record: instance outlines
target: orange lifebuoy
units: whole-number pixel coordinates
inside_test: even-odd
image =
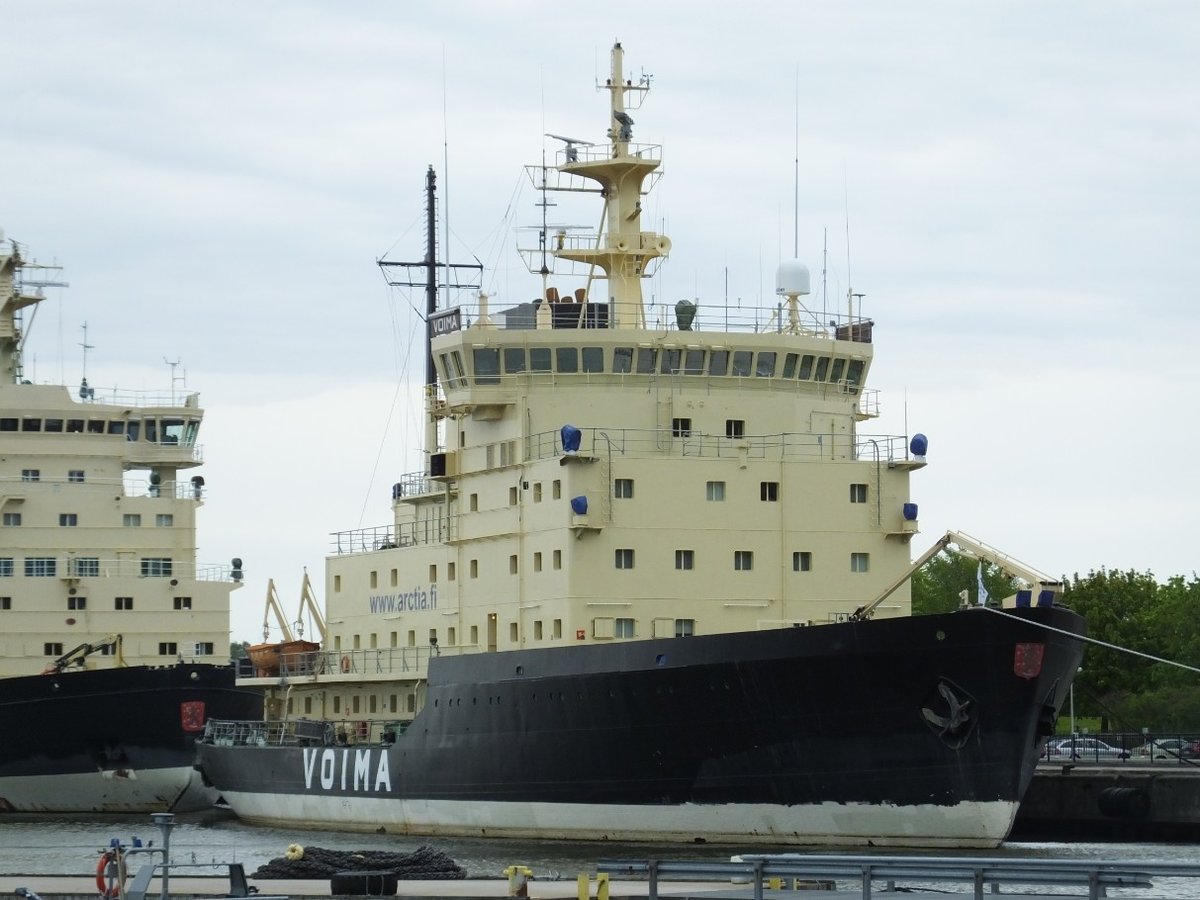
[[[342,673],[349,673],[351,668],[351,661],[349,655],[344,655],[341,659],[340,666]]]
[[[96,869],[96,884],[101,897],[111,900],[120,896],[123,877],[123,860],[118,852],[110,849],[101,854]],[[115,865],[115,874],[109,875],[109,864]]]

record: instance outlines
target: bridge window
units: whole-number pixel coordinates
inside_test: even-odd
[[[657,356],[657,350],[653,348],[639,348],[637,355],[637,374],[653,374],[655,370],[655,364]]]
[[[770,351],[759,352],[755,373],[757,377],[773,377],[775,373],[777,356],[776,352]]]
[[[585,373],[601,373],[605,371],[604,366],[604,351],[602,347],[584,347],[582,350],[582,368]]]
[[[846,378],[848,385],[855,386],[861,384],[864,365],[863,360],[851,360],[848,367]]]
[[[524,347],[506,347],[503,354],[504,370],[506,374],[516,374],[526,371],[526,355]]]
[[[728,372],[730,354],[728,350],[718,350],[714,349],[710,355],[708,374],[712,376],[725,376]]]
[[[841,381],[845,366],[846,360],[839,358],[838,359],[834,359],[830,376],[830,380],[836,383],[837,382]]]
[[[705,361],[705,350],[701,349],[687,349],[685,355],[684,370],[685,374],[692,375],[698,375],[703,374]]]
[[[735,351],[733,354],[733,359],[731,375],[735,377],[743,377],[748,376],[752,373],[753,353],[750,351]]]
[[[680,371],[681,349],[663,349],[661,360],[661,374],[676,374]]]
[[[536,347],[529,350],[530,370],[534,372],[550,372],[552,369],[552,358],[550,348],[546,347]]]
[[[574,373],[578,372],[578,349],[574,347],[559,347],[556,352],[557,360],[557,370],[561,373]]]
[[[830,358],[826,357],[820,357],[817,361],[815,376],[815,381],[826,381],[830,362]]]
[[[499,384],[499,349],[495,347],[483,347],[473,349],[473,366],[476,384]]]
[[[798,375],[798,380],[808,380],[811,378],[815,357],[811,355],[804,355],[801,360]]]
[[[799,355],[795,353],[786,354],[782,373],[782,377],[786,379],[790,379],[794,377],[799,359]]]
[[[613,351],[613,372],[619,374],[629,373],[632,369],[633,351],[633,347],[616,347]]]

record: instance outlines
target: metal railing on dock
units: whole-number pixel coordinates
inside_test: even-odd
[[[754,900],[763,900],[764,881],[773,878],[858,882],[863,900],[871,899],[877,883],[885,883],[887,891],[894,891],[900,882],[915,883],[946,882],[971,885],[975,900],[983,900],[985,885],[998,894],[1001,886],[1077,886],[1087,888],[1087,893],[1064,896],[1086,896],[1091,900],[1106,897],[1108,887],[1151,888],[1151,877],[1166,877],[1200,879],[1200,864],[1146,861],[1105,861],[1066,859],[1030,859],[782,854],[765,856],[740,856],[739,861],[721,862],[648,860],[644,861],[598,861],[596,869],[612,878],[644,875],[649,878],[648,900],[658,900],[658,879],[684,880],[717,877],[752,883]]]

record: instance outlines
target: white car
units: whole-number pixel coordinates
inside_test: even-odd
[[[1193,742],[1177,738],[1154,740],[1134,750],[1133,755],[1138,758],[1163,759],[1179,759],[1183,754],[1184,748],[1189,746]]]
[[[1083,737],[1075,737],[1051,741],[1047,746],[1045,755],[1049,758],[1056,759],[1064,758],[1085,760],[1092,759],[1128,759],[1130,755],[1129,751],[1110,745],[1095,738]]]

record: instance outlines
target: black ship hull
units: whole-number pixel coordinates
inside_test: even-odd
[[[194,769],[196,741],[208,717],[261,717],[263,704],[261,692],[236,687],[233,667],[183,663],[164,667],[129,667],[5,678],[0,685],[0,812],[144,812],[197,809],[210,805],[216,795],[201,783]]]
[[[1084,621],[1067,609],[1037,608],[998,613],[985,610],[735,634],[444,657],[431,661],[425,707],[391,745],[310,742],[310,746],[261,746],[215,724],[198,750],[203,773],[240,816],[252,822],[400,832],[607,839],[994,847],[1005,837],[1081,658]]]

